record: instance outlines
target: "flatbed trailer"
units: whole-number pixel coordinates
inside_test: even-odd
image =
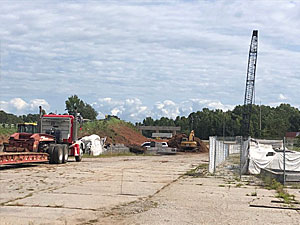
[[[11,165],[15,164],[32,163],[49,162],[49,154],[45,153],[35,152],[0,152],[0,165]]]

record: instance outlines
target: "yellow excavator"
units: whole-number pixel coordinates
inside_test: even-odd
[[[180,145],[182,149],[187,150],[192,150],[196,148],[197,148],[197,142],[195,140],[194,130],[193,129],[190,133],[188,138],[183,137],[181,142]]]

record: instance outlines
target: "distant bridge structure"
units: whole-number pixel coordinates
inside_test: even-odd
[[[181,127],[169,126],[137,126],[137,129],[139,129],[141,133],[143,130],[154,131],[156,132],[154,133],[159,133],[161,131],[171,131],[174,137],[175,134],[176,136],[176,132],[181,130]]]

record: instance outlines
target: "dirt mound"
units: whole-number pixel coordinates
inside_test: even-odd
[[[183,134],[176,134],[173,138],[168,141],[168,146],[171,147],[179,149],[177,150],[180,151],[184,151],[184,150],[180,145],[182,138],[187,138],[187,135]],[[194,151],[199,152],[208,152],[208,149],[204,142],[202,142],[199,138],[195,137],[194,139],[197,143],[197,148],[194,149]]]
[[[182,138],[186,138],[188,136],[184,134],[176,134],[175,136],[171,138],[168,142],[168,146],[171,147],[179,149],[181,149],[180,143],[181,143]]]
[[[115,131],[116,135],[112,141],[116,143],[122,143],[128,146],[131,145],[140,145],[144,142],[147,141],[147,138],[145,137],[139,132],[132,128],[122,124],[116,124],[111,127],[112,130]]]
[[[79,133],[79,137],[88,136],[86,135],[96,134],[100,136],[101,137],[107,137],[106,142],[106,144],[123,144],[126,146],[136,145],[139,146],[148,139],[145,137],[137,130],[135,128],[132,124],[116,119],[112,119],[110,120],[95,121],[83,125],[82,129]]]
[[[194,138],[197,143],[197,150],[195,151],[202,152],[208,152],[209,150],[205,143],[202,141],[200,140],[202,139],[196,137]]]

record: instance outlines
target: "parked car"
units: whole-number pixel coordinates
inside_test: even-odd
[[[156,142],[152,141],[152,145],[151,142],[145,142],[140,146],[142,147],[146,147],[147,148],[151,147],[155,147],[155,143],[161,143],[162,147],[168,147],[168,146],[167,142]]]
[[[160,142],[162,143],[162,147],[168,147],[168,146],[167,142]]]
[[[152,142],[145,142],[140,146],[142,147],[146,147],[146,148],[150,147],[151,143]]]

